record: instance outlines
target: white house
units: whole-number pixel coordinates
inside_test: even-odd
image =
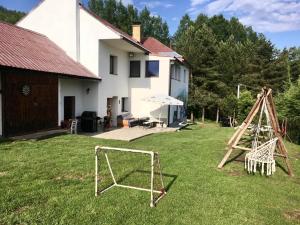
[[[67,115],[80,116],[83,111],[96,111],[101,118],[107,115],[108,105],[111,110],[113,117],[113,124],[116,125],[117,116],[125,112],[130,112],[135,117],[149,116],[156,117],[159,113],[157,105],[152,105],[143,101],[145,97],[158,94],[170,95],[185,101],[188,97],[189,69],[182,56],[153,38],[141,39],[141,29],[140,25],[133,26],[133,37],[123,32],[88,10],[77,0],[44,0],[16,25],[45,35],[65,51],[67,55],[85,67],[102,80],[98,82],[89,82],[73,79],[59,78],[58,85],[59,92],[58,101],[58,125]],[[174,106],[163,108],[162,117],[168,124],[184,117],[183,110]],[[76,107],[66,107],[71,102]]]

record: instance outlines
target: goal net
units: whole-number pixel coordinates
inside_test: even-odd
[[[114,187],[119,187],[133,189],[148,192],[150,193],[150,206],[154,207],[157,203],[166,193],[164,187],[162,175],[159,158],[159,154],[155,152],[131,149],[120,148],[104,147],[95,146],[95,197]]]

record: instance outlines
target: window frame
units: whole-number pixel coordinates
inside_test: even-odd
[[[129,98],[127,97],[122,97],[121,100],[121,112],[124,113],[129,111],[127,110],[126,109],[126,100],[129,101]],[[127,103],[128,105],[128,102]]]
[[[110,54],[109,70],[110,75],[118,75],[118,57],[114,55]]]
[[[159,77],[160,67],[160,61],[158,60],[146,60],[145,63],[146,64],[145,67],[145,77],[147,78],[151,78],[155,77],[157,78]],[[158,67],[157,75],[149,75],[148,72],[149,63],[152,63],[150,62],[155,63],[153,62],[157,63]]]
[[[141,60],[130,60],[129,69],[129,77],[132,78],[140,78],[141,76]],[[139,65],[139,75],[137,76],[132,76],[131,69],[131,63],[138,63]]]

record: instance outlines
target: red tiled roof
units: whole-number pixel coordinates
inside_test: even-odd
[[[88,9],[86,8],[80,3],[80,7],[96,19],[100,21],[101,23],[118,33],[125,39],[135,45],[139,48],[147,52],[150,52],[144,45],[131,36],[125,32],[119,29],[110,23],[94,13]]]
[[[144,40],[143,41],[143,45],[153,53],[168,52],[175,52],[175,51],[165,45],[156,39],[152,37],[149,37]]]
[[[59,47],[44,35],[22,28],[12,25],[6,23],[0,22],[0,65],[3,66],[10,67],[33,70],[54,73],[76,77],[95,79],[101,79],[95,75],[83,66],[72,59]]]
[[[187,64],[189,66],[191,65],[185,60],[183,56],[182,56],[172,49],[162,43],[158,40],[152,37],[150,37],[143,40],[143,44],[146,48],[150,50],[152,54],[164,57],[169,57],[173,58],[179,62],[183,64]]]

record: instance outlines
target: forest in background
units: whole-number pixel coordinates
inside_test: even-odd
[[[287,49],[277,49],[272,42],[261,33],[257,33],[250,27],[242,25],[237,18],[226,19],[221,15],[209,17],[201,13],[194,21],[187,14],[182,17],[176,33],[172,36],[170,35],[168,25],[160,16],[153,15],[146,7],[140,11],[132,5],[125,6],[121,1],[111,0],[89,0],[88,5],[89,9],[122,30],[131,35],[131,25],[139,21],[142,26],[143,37],[155,37],[163,43],[170,46],[183,56],[192,65],[192,75],[189,92],[188,111],[190,115],[196,118],[207,118],[213,120],[223,120],[229,118],[234,118],[240,123],[245,118],[262,87],[266,86],[272,88],[280,120],[288,120],[290,136],[296,142],[300,143],[300,47],[294,47]],[[0,20],[12,23],[16,22],[25,14],[0,7]],[[240,83],[240,99],[237,99],[237,87]]]
[[[3,21],[9,23],[14,24],[22,18],[25,14],[25,13],[13,10],[9,10],[5,8],[0,5],[0,21]]]

